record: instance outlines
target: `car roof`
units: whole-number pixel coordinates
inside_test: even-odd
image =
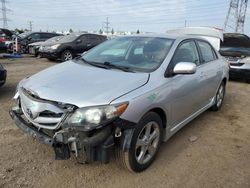
[[[192,35],[176,34],[169,34],[161,33],[163,34],[157,33],[151,33],[149,34],[143,34],[129,35],[123,36],[126,37],[151,37],[162,38],[175,39],[173,40],[177,39],[181,40],[188,39],[192,39],[192,38],[204,40],[204,39],[198,36]]]

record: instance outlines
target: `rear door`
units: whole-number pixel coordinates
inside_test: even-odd
[[[222,68],[221,70],[222,65],[215,51],[211,45],[206,41],[200,40],[196,40],[197,44],[201,57],[201,61],[200,70],[201,68],[200,78],[204,78],[204,85],[206,86],[203,91],[205,99],[207,103],[214,97],[221,78],[222,72]]]

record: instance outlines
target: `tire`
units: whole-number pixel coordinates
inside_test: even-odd
[[[223,103],[225,94],[225,84],[226,83],[222,82],[219,88],[218,89],[218,90],[215,97],[215,103],[211,108],[212,111],[218,111],[221,107]]]
[[[162,133],[162,121],[159,115],[154,112],[150,112],[143,116],[143,117],[140,121],[136,126],[135,130],[133,132],[130,148],[127,152],[124,152],[119,149],[117,149],[117,153],[118,163],[130,170],[130,171],[135,172],[140,172],[144,170],[150,166],[154,160],[156,156],[160,146]]]
[[[62,52],[61,56],[61,60],[64,61],[72,60],[74,57],[74,56],[71,50],[66,50]]]

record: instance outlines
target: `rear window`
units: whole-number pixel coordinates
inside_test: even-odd
[[[198,41],[198,44],[201,52],[202,58],[202,63],[209,62],[214,60],[218,58],[217,57],[213,49],[210,44],[209,44],[206,42],[202,41]]]

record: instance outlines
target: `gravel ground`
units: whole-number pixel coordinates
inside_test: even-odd
[[[23,78],[55,64],[44,59],[38,59],[30,57],[26,57],[21,59],[9,60],[0,59],[0,61],[8,71],[8,77],[6,85],[0,89],[0,188],[5,187],[114,187],[214,187],[250,188],[250,85],[238,82],[229,82],[223,108],[218,112],[212,112],[208,111],[197,118],[181,130],[166,143],[163,143],[158,155],[152,166],[142,173],[136,174],[130,173],[126,169],[120,168],[113,159],[110,163],[106,165],[97,163],[82,165],[77,164],[74,158],[66,161],[55,161],[52,149],[38,142],[17,128],[9,116],[8,111],[13,104],[12,98],[15,90],[16,84]]]

